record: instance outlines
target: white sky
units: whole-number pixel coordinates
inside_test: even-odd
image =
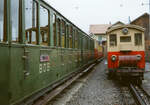
[[[110,21],[112,24],[118,21],[121,21],[125,23],[128,23],[128,17],[130,16],[131,21],[135,19],[139,16],[146,12],[149,12],[148,1],[150,0],[46,0],[44,1],[48,1],[50,5],[60,12],[63,15],[70,20],[76,25],[84,31],[88,33],[89,31],[89,25],[92,24],[109,24]],[[145,3],[147,4],[143,6],[140,4]]]

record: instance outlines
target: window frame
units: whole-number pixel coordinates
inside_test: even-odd
[[[40,29],[39,32],[40,30],[40,37],[41,41],[39,40],[40,41],[39,44],[43,46],[49,46],[50,44],[50,13],[49,9],[44,6],[41,4],[40,3],[39,13],[40,20],[39,18],[40,27],[39,25]],[[47,17],[48,15],[48,23],[47,27],[48,25],[47,30],[48,28],[47,35],[47,43],[43,43],[42,39],[43,41],[43,38],[41,34],[41,16],[40,18],[41,14],[40,16],[41,12],[41,10],[40,12],[41,7],[47,10],[48,14]]]
[[[69,28],[69,48],[73,48],[73,27],[70,23]]]
[[[109,37],[109,46],[112,47],[116,47],[118,43],[117,44],[117,34],[110,34]],[[115,38],[116,40],[114,41],[116,41],[114,45],[111,45],[111,40],[110,36],[116,36]]]
[[[75,49],[75,28],[76,27],[72,26],[72,48]]]
[[[40,9],[39,6],[40,4],[36,0],[32,0],[33,2],[35,2],[36,5],[36,14],[35,15],[36,16],[36,21],[35,22],[36,22],[35,24],[36,24],[36,27],[32,27],[28,29],[27,30],[29,30],[32,29],[31,31],[29,31],[29,34],[32,31],[33,32],[37,33],[35,34],[36,36],[35,36],[35,43],[33,43],[33,41],[32,41],[32,36],[30,36],[30,42],[27,42],[28,40],[27,40],[27,31],[26,31],[26,26],[25,26],[25,39],[24,39],[25,40],[25,44],[30,44],[30,45],[34,45],[35,46],[35,45],[39,45],[40,42],[39,41],[40,38],[39,38],[39,35],[40,35],[40,30],[39,30],[40,28],[39,28],[39,22],[41,21],[39,20]],[[24,24],[26,25],[26,22],[24,17]],[[25,14],[25,12],[24,13]],[[24,3],[25,3],[25,2]],[[32,15],[33,15],[33,14]],[[32,21],[33,22],[33,21]],[[33,29],[32,28],[33,28]]]
[[[66,35],[67,33],[66,33],[66,23],[64,19],[61,19],[61,46],[62,48],[66,48]],[[64,39],[62,40],[63,37],[64,35]],[[64,32],[63,31],[64,31]],[[64,42],[63,41],[64,41]],[[62,42],[63,42],[63,43]],[[64,44],[64,45],[63,45]]]
[[[57,25],[57,18],[56,13],[53,13],[52,16],[52,23],[53,31],[52,29],[53,37],[53,43],[56,48],[57,45],[57,29],[56,31]]]
[[[69,31],[69,26],[70,26],[67,22],[66,27],[66,48],[69,48],[69,36],[70,32]]]
[[[82,43],[82,38],[81,31],[78,31],[78,36],[79,40],[78,49],[81,49]]]
[[[61,47],[61,19],[60,18],[56,16],[56,35],[57,39],[56,37],[57,41],[56,39],[57,47]]]
[[[132,41],[132,37],[130,36],[120,36],[120,43],[131,43]],[[129,38],[131,40],[129,41],[122,41],[121,37],[122,38]]]
[[[79,30],[75,29],[75,36],[74,41],[75,45],[75,49],[78,49],[78,31]]]
[[[142,46],[143,44],[143,40],[142,33],[134,33],[134,44],[136,46]],[[139,43],[139,39],[137,43],[139,44],[136,44],[136,38],[135,40],[136,36],[135,38],[136,35],[140,35],[141,36],[140,40],[141,39],[140,45]]]
[[[1,36],[2,36],[2,40],[1,38],[0,43],[3,43],[7,41],[7,37],[9,36],[5,36],[7,35],[4,33],[6,33],[6,29],[7,25],[6,26],[7,22],[6,24],[7,20],[7,15],[4,14],[7,14],[7,9],[5,9],[6,6],[7,8],[6,3],[7,5],[6,0],[3,0],[4,5],[3,3],[2,6],[3,4],[3,25],[2,23],[3,30],[2,28],[3,32]]]
[[[19,44],[24,42],[23,39],[23,33],[22,35],[23,29],[23,25],[22,27],[23,23],[22,25],[23,20],[23,16],[22,18],[23,13],[22,10],[23,10],[23,6],[22,2],[24,1],[20,0],[18,2],[19,7],[18,5],[19,9],[18,7],[18,36],[17,34],[18,40],[17,41],[12,39],[12,35],[13,37],[12,32],[12,24],[11,27],[11,43],[14,44]],[[12,18],[12,14],[11,11],[12,13],[11,9],[12,7],[11,4],[11,0],[10,3],[10,11],[11,15],[10,18],[10,23]],[[7,2],[7,1],[6,0],[6,2]]]

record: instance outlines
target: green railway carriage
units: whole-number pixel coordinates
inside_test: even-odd
[[[71,74],[76,72],[86,65],[94,61],[94,41],[90,37],[71,22],[50,6],[45,2],[41,0],[0,0],[0,105],[14,105],[31,96],[39,96],[42,92],[47,91],[51,88],[53,84],[67,77]]]

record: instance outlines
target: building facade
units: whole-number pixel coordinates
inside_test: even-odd
[[[106,32],[108,28],[109,27],[112,25],[108,24],[98,24],[96,25],[90,25],[90,34],[94,34],[95,35],[97,40],[102,44],[105,44],[107,39],[106,38]]]
[[[149,27],[149,14],[147,13],[145,13],[139,17],[131,22],[130,24],[138,25],[143,27],[144,29],[145,27],[145,55],[146,61],[149,61],[150,63],[150,34],[149,30],[150,32]]]
[[[94,34],[96,36],[94,36],[96,40],[98,40],[100,45],[104,46],[103,47],[103,50],[104,52],[103,51],[104,57],[107,57],[106,53],[107,55],[106,51],[107,52],[106,40],[107,41],[106,33],[107,29],[112,25],[110,24],[97,24],[95,25],[90,25],[90,34]]]

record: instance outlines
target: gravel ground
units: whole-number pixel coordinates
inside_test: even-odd
[[[145,69],[146,71],[144,74],[143,86],[148,93],[150,94],[150,63],[147,62],[146,65]]]
[[[129,95],[128,90],[126,94],[124,94],[124,92],[121,94],[120,86],[112,80],[108,80],[105,72],[107,68],[107,62],[104,60],[93,69],[96,69],[86,76],[79,79],[69,87],[62,93],[52,101],[49,105],[125,105],[124,98],[122,97],[127,97],[129,98],[126,98],[130,100],[130,102],[128,100],[129,105],[135,105],[134,100],[132,98],[133,97]],[[145,80],[143,80],[143,86],[150,94],[150,63],[146,63],[146,71],[144,76]]]
[[[96,70],[91,74],[89,78],[81,89],[75,94],[74,95],[72,99],[65,104],[68,105],[122,105],[120,101],[122,97],[121,96],[119,88],[117,88],[117,87],[112,80],[108,80],[106,75],[105,72],[106,68],[105,61],[102,61],[96,68]]]
[[[150,62],[146,62],[145,69],[146,71],[150,71]]]

